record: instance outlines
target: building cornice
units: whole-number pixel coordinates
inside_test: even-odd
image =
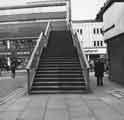
[[[92,23],[99,22],[101,21],[91,20],[72,20],[72,23]]]
[[[29,3],[26,3],[22,5],[17,5],[9,6],[5,7],[7,6],[0,7],[0,10],[5,10],[18,9],[29,8],[42,7],[55,6],[65,6],[66,5],[66,1],[69,1],[67,0],[65,1],[58,1],[54,2],[56,1],[52,2],[39,2],[32,4],[34,3],[31,4],[32,3],[27,4]]]
[[[99,20],[102,21],[102,17],[103,15],[110,6],[115,2],[124,2],[124,0],[107,0],[104,4],[104,5],[97,14],[96,16],[96,20],[99,21]]]

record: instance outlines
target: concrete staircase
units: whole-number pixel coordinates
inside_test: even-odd
[[[41,57],[39,63],[34,80],[32,85],[31,92],[32,94],[49,93],[79,93],[86,92],[87,85],[83,77],[82,71],[76,48],[73,45],[71,34],[69,31],[52,31],[50,34],[49,40],[47,48],[44,49]]]

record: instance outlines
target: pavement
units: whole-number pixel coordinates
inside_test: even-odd
[[[108,80],[108,78],[107,74],[105,75],[104,80],[104,86],[100,87],[96,86],[96,80],[93,73],[90,73],[90,77],[91,81],[90,83],[91,87],[91,92],[87,94],[52,94],[46,95],[48,94],[36,95],[26,95],[21,97],[17,99],[12,100],[7,103],[0,106],[0,120],[124,120],[124,95],[122,94],[124,90],[124,86],[118,84]],[[115,92],[117,91],[122,91],[120,92]],[[120,95],[122,97],[119,97],[119,93]]]

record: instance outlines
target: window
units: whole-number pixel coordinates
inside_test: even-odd
[[[99,46],[99,41],[97,41],[97,46]]]
[[[99,29],[97,27],[97,34],[99,34]]]
[[[77,29],[77,32],[79,32],[79,29]]]
[[[96,41],[94,41],[94,47],[96,47]]]
[[[80,34],[82,34],[82,29],[80,29]]]
[[[101,35],[103,32],[101,27],[100,30]]]
[[[103,46],[103,41],[101,41],[101,46]]]
[[[96,33],[95,29],[94,27],[93,31],[94,35]]]

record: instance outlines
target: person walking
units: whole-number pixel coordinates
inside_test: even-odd
[[[11,61],[10,68],[11,68],[12,78],[15,79],[16,70],[17,64],[17,56],[16,58],[17,54],[16,56],[16,50],[14,49],[12,49],[11,54],[11,59],[10,57]]]
[[[11,59],[11,68],[12,78],[15,79],[15,73],[17,65],[17,61],[15,57],[14,57],[12,58]]]
[[[97,59],[95,62],[94,73],[95,71],[95,76],[97,79],[97,86],[103,86],[103,82],[104,72],[104,64],[103,59]]]

